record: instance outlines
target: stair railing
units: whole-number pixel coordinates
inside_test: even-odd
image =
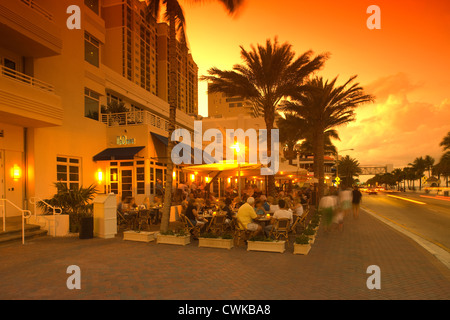
[[[53,216],[62,214],[62,208],[53,206],[49,204],[45,201],[41,199],[38,197],[31,197],[30,199],[30,203],[34,205],[34,216],[36,219],[37,211],[37,206],[38,202],[41,202],[42,203],[53,211]],[[57,227],[56,218],[54,220],[54,233],[56,237],[56,231]]]
[[[6,231],[6,213],[5,206],[6,208],[6,203],[8,203],[16,209],[21,212],[22,216],[22,244],[26,243],[25,242],[25,219],[30,217],[32,214],[30,210],[26,210],[22,209],[9,200],[7,199],[0,199],[0,207],[2,208],[3,218],[3,231]]]

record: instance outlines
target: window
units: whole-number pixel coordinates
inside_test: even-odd
[[[85,32],[85,61],[97,67],[99,67],[99,54],[100,42],[89,34]]]
[[[137,186],[136,193],[139,194],[145,194],[145,168],[143,167],[137,167],[136,170],[136,178]]]
[[[84,0],[85,5],[91,9],[94,12],[98,15],[99,13],[99,0]]]
[[[80,184],[81,168],[81,159],[73,157],[57,156],[57,181],[64,183],[68,186],[69,189],[79,188]]]
[[[90,118],[95,120],[99,120],[99,110],[100,104],[99,100],[101,95],[87,88],[85,88],[85,117]]]

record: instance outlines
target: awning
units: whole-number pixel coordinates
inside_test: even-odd
[[[161,142],[166,146],[168,146],[168,137],[165,137],[156,133],[152,132],[151,131],[151,135],[155,138]]]
[[[113,148],[109,148],[104,150],[98,154],[93,157],[93,161],[99,161],[122,160],[133,160],[135,155],[140,151],[146,147],[141,146],[143,147],[131,147]]]

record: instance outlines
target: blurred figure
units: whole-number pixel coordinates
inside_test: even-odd
[[[352,198],[353,216],[356,219],[360,218],[359,217],[359,209],[362,196],[362,194],[359,190],[357,186],[354,186],[354,188],[352,192]]]
[[[353,196],[352,197],[352,192],[350,189],[346,188],[346,189],[340,191],[339,194],[339,204],[344,214],[344,217],[346,217],[350,212],[352,204],[352,200]]]
[[[337,208],[337,196],[326,194],[328,195],[326,195],[320,199],[319,206],[319,211],[324,218],[325,230],[325,231],[329,231],[333,222],[333,218],[335,211]]]

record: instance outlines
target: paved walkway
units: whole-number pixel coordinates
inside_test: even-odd
[[[11,244],[0,247],[0,299],[100,299],[205,300],[241,300],[365,299],[450,299],[450,271],[432,255],[412,240],[363,211],[359,219],[346,218],[344,230],[325,233],[322,227],[308,256],[292,255],[292,244],[285,253],[247,252],[243,246],[229,250],[221,249],[198,248],[198,241],[192,241],[190,245],[182,247],[152,243],[126,242],[119,237],[107,240],[97,238],[84,240],[72,237],[35,239],[24,244]],[[65,283],[69,275],[65,272],[70,264],[81,267],[81,290],[68,290]],[[368,290],[366,283],[369,276],[366,272],[369,265],[378,265],[381,271],[381,289]]]

